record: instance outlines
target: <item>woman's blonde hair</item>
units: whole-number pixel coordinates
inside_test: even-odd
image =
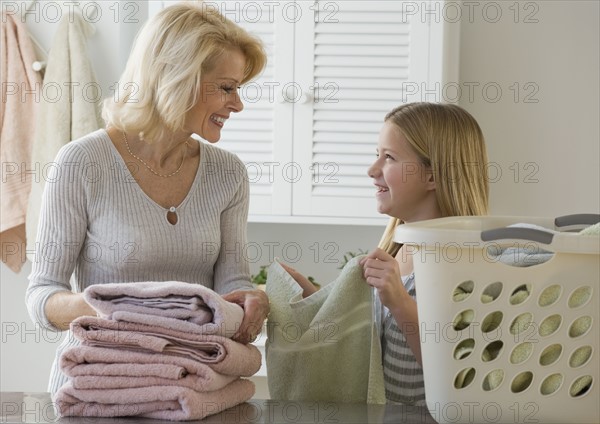
[[[478,123],[467,111],[456,105],[432,103],[411,103],[397,107],[386,115],[385,120],[397,126],[425,166],[430,167],[436,183],[436,197],[442,216],[455,216],[484,215],[488,213],[488,205],[489,189],[487,169],[487,156],[484,137]],[[400,246],[393,240],[395,228],[403,222],[397,218],[391,218],[378,247],[395,256]]]
[[[117,93],[104,101],[103,116],[108,125],[124,131],[143,132],[147,140],[160,140],[167,132],[183,131],[186,114],[201,97],[201,75],[214,67],[218,59],[226,52],[238,50],[245,56],[244,83],[252,79],[262,71],[267,60],[264,48],[260,40],[220,14],[215,8],[204,7],[201,3],[182,3],[165,8],[149,20],[137,35],[132,51],[120,80]]]

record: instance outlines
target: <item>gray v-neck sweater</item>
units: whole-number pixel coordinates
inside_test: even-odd
[[[206,286],[221,294],[242,288],[251,288],[248,263],[245,257],[249,188],[245,166],[237,156],[209,144],[200,143],[200,164],[190,191],[180,205],[176,205],[177,222],[174,226],[167,221],[168,210],[157,204],[145,194],[134,179],[125,162],[114,146],[105,130],[98,130],[78,140],[70,142],[61,149],[54,163],[44,165],[42,175],[46,181],[29,286],[26,293],[26,303],[32,319],[43,327],[53,329],[44,312],[45,303],[50,296],[59,291],[81,292],[92,284],[150,281],[182,281]],[[62,379],[55,360],[50,387],[53,393]],[[74,343],[70,333],[57,352],[57,358],[66,347]],[[140,165],[131,161],[130,166]]]

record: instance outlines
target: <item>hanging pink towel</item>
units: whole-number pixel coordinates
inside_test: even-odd
[[[25,225],[28,201],[32,182],[36,177],[35,167],[31,160],[32,148],[35,138],[35,122],[39,109],[41,94],[41,76],[31,68],[33,63],[37,58],[25,24],[8,13],[2,13],[0,24],[0,96],[0,162],[2,166],[2,182],[0,186],[0,232],[1,260],[14,272],[19,273],[25,260],[26,229]]]

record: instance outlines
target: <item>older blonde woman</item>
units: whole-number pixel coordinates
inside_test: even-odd
[[[245,317],[234,339],[245,343],[255,338],[268,312],[268,300],[262,291],[254,290],[249,279],[249,267],[242,254],[246,236],[249,186],[244,165],[236,156],[213,146],[219,139],[228,119],[244,109],[237,89],[262,71],[266,58],[261,42],[214,11],[189,4],[180,4],[165,9],[150,20],[139,33],[125,70],[119,82],[120,91],[104,103],[104,111],[107,127],[67,144],[57,156],[54,176],[46,184],[38,234],[37,250],[26,298],[28,309],[35,322],[53,330],[66,330],[75,318],[96,313],[84,300],[81,292],[91,284],[148,281],[181,281],[208,286],[245,309]],[[66,380],[54,362],[49,389],[53,394]],[[57,356],[76,341],[69,335],[57,350]],[[195,133],[209,143],[201,143],[190,137]]]

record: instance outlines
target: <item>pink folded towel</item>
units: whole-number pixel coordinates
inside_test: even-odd
[[[83,292],[86,300],[102,317],[122,321],[136,322],[199,334],[214,334],[230,337],[235,334],[243,319],[243,310],[239,305],[225,301],[220,295],[208,288],[198,284],[170,281],[164,282],[147,282],[98,284],[90,286]]]
[[[138,416],[166,420],[195,420],[202,419],[249,400],[254,394],[254,385],[250,380],[238,379],[221,389],[210,392],[197,392],[189,388],[172,386],[157,386],[111,390],[93,389],[87,390],[75,389],[71,383],[64,384],[54,398],[60,416],[105,417]]]
[[[219,373],[208,365],[189,359],[175,356],[90,346],[74,346],[64,351],[60,358],[60,368],[70,378],[75,388],[100,388],[109,389],[154,386],[158,385],[187,387],[197,391],[212,391],[220,389],[239,377],[234,375],[226,375]]]
[[[96,317],[83,316],[73,321],[71,325],[71,330],[75,338],[83,342],[85,346],[108,347],[150,353],[154,352],[191,359],[208,365],[217,372],[226,375],[248,377],[254,375],[261,367],[261,353],[254,345],[245,345],[221,336],[192,334],[169,329],[141,324],[114,321]]]

